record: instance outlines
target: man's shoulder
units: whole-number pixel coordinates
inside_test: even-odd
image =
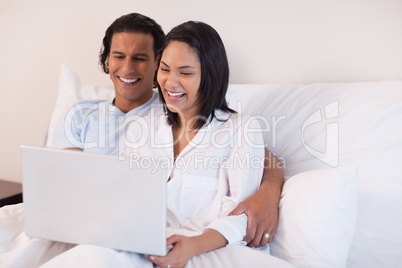
[[[110,101],[106,100],[85,100],[76,103],[67,111],[67,115],[65,116],[71,116],[75,118],[75,120],[85,120],[86,117],[98,115],[100,110],[106,110],[109,105]]]
[[[85,100],[75,103],[72,107],[72,109],[77,110],[79,110],[87,108],[94,110],[96,110],[103,107],[107,107],[110,103],[110,101],[108,100]]]
[[[73,105],[73,107],[85,105],[97,104],[104,103],[106,104],[108,101],[109,100],[85,100],[77,102]]]
[[[155,114],[159,114],[163,113],[163,105],[160,101],[157,92],[153,91],[153,94],[151,98],[145,103],[140,106],[133,109],[127,113],[128,116],[135,115],[135,116],[146,117],[150,115],[151,113],[154,117]]]

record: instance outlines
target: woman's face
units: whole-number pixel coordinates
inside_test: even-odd
[[[184,119],[188,120],[193,117],[199,115],[200,108],[197,102],[197,95],[201,79],[201,63],[195,50],[186,43],[177,41],[171,41],[165,49],[161,57],[160,67],[158,71],[157,80],[160,86],[166,103],[169,110],[178,114],[182,121]],[[186,124],[189,122],[181,122]]]

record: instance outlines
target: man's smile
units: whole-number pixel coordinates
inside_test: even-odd
[[[136,82],[140,80],[139,78],[125,78],[118,76],[119,80],[125,85],[132,85]]]

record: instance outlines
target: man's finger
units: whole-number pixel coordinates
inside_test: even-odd
[[[248,220],[247,232],[246,235],[243,240],[247,242],[248,243],[253,240],[256,234],[257,230],[257,222],[249,217]]]
[[[266,246],[269,242],[270,236],[271,238],[271,233],[267,231],[265,232],[264,232],[260,242],[258,246],[257,244],[257,247],[262,247]]]
[[[265,229],[261,224],[257,226],[254,237],[253,238],[249,243],[249,246],[254,247],[260,247],[263,242],[263,237],[265,233],[264,232]],[[266,245],[265,243],[264,247]]]
[[[272,242],[277,229],[277,226],[275,226],[273,230],[272,229],[271,233],[268,243],[271,243]]]
[[[247,205],[243,204],[245,203],[243,202],[239,204],[238,205],[233,211],[229,213],[229,216],[234,215],[239,215],[245,212],[247,209],[248,208]]]

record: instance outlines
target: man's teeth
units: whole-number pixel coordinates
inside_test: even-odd
[[[174,97],[176,97],[184,95],[186,93],[173,93],[168,91],[169,96]]]
[[[128,79],[121,77],[119,77],[120,79],[121,80],[125,83],[133,83],[137,81],[139,79]]]

